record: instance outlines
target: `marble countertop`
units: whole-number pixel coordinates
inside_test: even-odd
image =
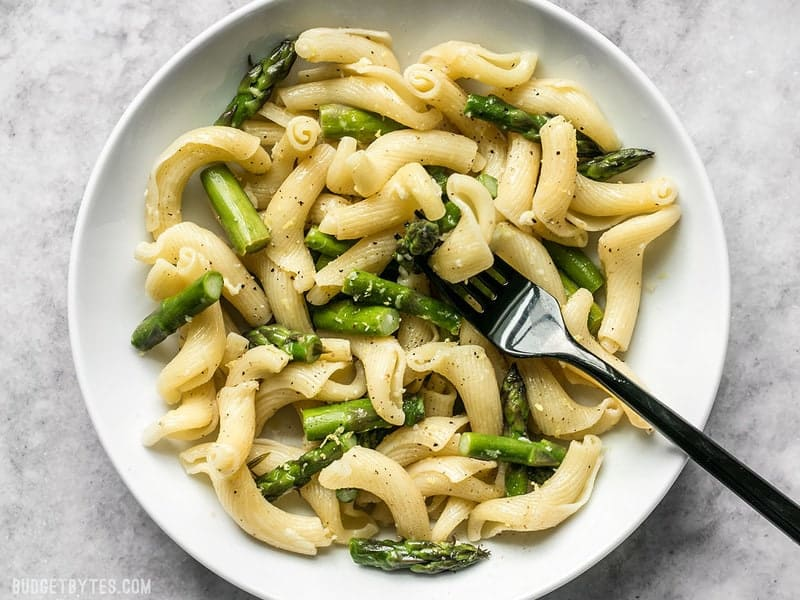
[[[0,3],[0,147],[6,182],[2,198],[0,286],[2,433],[0,437],[0,564],[0,598],[13,597],[22,578],[142,579],[150,582],[150,598],[252,598],[204,568],[170,540],[141,509],[110,464],[88,417],[75,376],[68,339],[66,281],[72,231],[87,178],[105,140],[127,104],[158,67],[190,39],[243,2],[239,0],[202,0],[180,8],[156,2],[77,1],[69,3],[24,1]],[[718,199],[729,244],[732,284],[731,336],[719,395],[706,431],[794,498],[800,498],[798,393],[800,389],[800,212],[798,206],[800,139],[800,38],[796,33],[800,9],[790,0],[692,1],[622,0],[612,4],[590,0],[562,0],[556,2],[605,34],[644,70],[679,114],[705,162]],[[665,499],[641,527],[603,561],[547,599],[794,599],[800,592],[800,548],[694,465],[689,464]],[[102,597],[99,588],[80,597]]]

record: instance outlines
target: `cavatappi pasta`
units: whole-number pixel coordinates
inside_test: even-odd
[[[449,40],[426,50],[404,68],[394,53],[390,33],[357,29],[315,28],[301,33],[293,45],[299,57],[289,76],[272,91],[266,103],[239,128],[205,125],[177,137],[154,162],[146,190],[145,226],[152,239],[140,242],[134,258],[152,267],[144,289],[157,302],[176,293],[205,271],[218,270],[224,279],[222,298],[181,328],[179,348],[152,386],[167,406],[144,432],[145,445],[174,442],[187,473],[207,475],[226,513],[248,534],[276,548],[309,555],[330,544],[346,544],[351,536],[371,537],[387,526],[396,536],[431,541],[463,536],[473,542],[508,531],[534,531],[556,526],[588,502],[602,459],[601,434],[626,422],[646,431],[649,425],[615,398],[592,393],[576,402],[574,389],[594,384],[555,361],[505,357],[468,323],[456,336],[415,315],[402,314],[398,331],[384,336],[318,330],[324,350],[315,362],[295,362],[275,346],[251,346],[245,336],[251,328],[273,322],[301,332],[314,333],[313,311],[338,299],[351,271],[377,273],[430,296],[428,281],[394,262],[398,240],[413,219],[442,219],[447,202],[461,211],[456,227],[442,233],[428,263],[444,279],[458,283],[492,266],[495,254],[554,295],[562,305],[568,327],[581,344],[630,373],[621,356],[632,342],[642,289],[642,259],[646,246],[680,218],[676,187],[666,176],[643,180],[630,174],[600,183],[582,174],[576,140],[588,135],[604,153],[621,146],[616,133],[589,92],[572,80],[536,78],[538,54],[528,50],[500,54],[473,42]],[[311,510],[300,514],[261,495],[253,478],[320,445],[304,438],[276,439],[271,424],[277,415],[368,397],[376,414],[392,427],[373,448],[357,443],[293,494]],[[504,428],[500,384],[511,364],[515,364],[527,389],[529,436],[563,444],[567,454],[545,483],[530,483],[527,494],[505,497],[505,463],[460,455],[458,442],[465,432],[501,434]],[[246,256],[236,255],[218,229],[183,219],[185,185],[196,170],[220,161],[230,166],[272,235],[268,245]],[[464,114],[470,80],[516,107],[550,116],[535,139]],[[567,290],[546,246],[553,241],[576,248],[595,244],[606,282],[599,292]],[[394,123],[368,143],[349,135],[330,135],[321,124],[320,107],[335,103],[364,110]],[[303,240],[311,227],[349,244],[339,256],[319,257]],[[424,404],[424,418],[414,426],[404,427],[403,394],[418,393]],[[586,323],[593,301],[605,306],[603,322],[592,334]],[[334,492],[351,487],[358,492],[345,502]],[[447,178],[443,189],[433,176],[435,170]],[[480,180],[481,174],[496,182],[494,191]]]

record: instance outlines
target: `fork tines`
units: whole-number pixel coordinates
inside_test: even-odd
[[[505,262],[495,256],[492,267],[460,283],[450,283],[443,280],[426,264],[419,264],[436,288],[467,317],[472,314],[483,315],[492,308],[493,303],[504,304],[509,301],[526,285],[527,281]]]

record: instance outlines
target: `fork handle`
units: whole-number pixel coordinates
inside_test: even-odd
[[[684,419],[613,367],[575,344],[576,352],[555,357],[577,367],[592,377],[610,392],[630,406],[656,429],[680,448],[693,460],[735,493],[800,545],[800,506],[737,459],[704,433]]]

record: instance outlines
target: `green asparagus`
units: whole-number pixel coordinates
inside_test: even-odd
[[[459,453],[464,456],[489,460],[498,460],[530,466],[556,466],[560,464],[567,451],[562,447],[545,440],[537,442],[524,439],[519,439],[503,436],[470,432],[466,432],[461,435],[459,442]]]
[[[529,113],[506,102],[495,95],[482,96],[477,94],[469,94],[464,109],[464,115],[470,118],[476,118],[494,123],[501,129],[518,133],[533,141],[539,141],[539,129],[546,124],[549,119],[546,115]]]
[[[486,173],[480,173],[476,178],[489,192],[493,200],[497,197],[498,191],[498,183],[497,179],[490,175]]]
[[[409,287],[378,277],[368,272],[355,270],[351,272],[345,279],[342,292],[351,296],[358,303],[393,307],[400,311],[431,321],[452,335],[458,334],[461,326],[461,315],[448,304],[422,294]]]
[[[340,488],[335,490],[335,494],[339,502],[346,503],[353,502],[357,497],[359,492],[358,488]]]
[[[395,427],[378,416],[369,397],[349,401],[326,404],[301,410],[301,423],[307,439],[313,441],[322,439],[341,428],[344,432],[363,433],[378,429],[385,429]],[[424,404],[421,394],[406,394],[403,399],[403,410],[405,417],[404,426],[410,426],[416,424],[424,418]]]
[[[447,180],[453,171],[445,167],[434,165],[428,165],[424,167],[428,173],[436,182],[439,186],[443,195],[446,196],[446,192]]]
[[[528,477],[530,481],[538,485],[542,485],[544,483],[554,475],[555,471],[554,467],[528,467]]]
[[[441,166],[429,165],[424,168],[440,187],[445,208],[445,215],[435,221],[439,228],[439,233],[444,234],[454,229],[460,219],[461,212],[457,205],[447,199],[447,194],[446,190],[448,177],[452,174],[451,170]]]
[[[594,301],[590,308],[587,319],[588,330],[595,336],[598,332],[604,316],[604,310]],[[558,272],[567,297],[568,298],[578,290],[580,286],[567,276],[560,268]]]
[[[379,114],[340,104],[324,104],[319,107],[319,120],[323,136],[329,139],[339,139],[345,136],[355,138],[359,143],[368,144],[384,134],[393,131],[407,127]]]
[[[409,272],[416,272],[415,257],[426,255],[433,251],[440,239],[440,228],[436,223],[423,219],[418,219],[408,223],[404,234],[398,241],[394,256],[395,260]]]
[[[506,467],[505,478],[505,492],[507,497],[515,496],[524,494],[528,492],[528,485],[529,479],[527,466],[518,464],[508,463]]]
[[[373,449],[377,447],[382,442],[384,438],[392,432],[392,429],[386,428],[379,429],[374,429],[357,433],[358,444],[363,447]]]
[[[307,233],[305,237],[305,244],[308,248],[317,252],[321,255],[332,258],[336,258],[348,250],[351,246],[355,244],[357,240],[340,240],[333,236],[322,232],[316,227],[312,226]]]
[[[251,347],[270,344],[276,346],[291,356],[291,360],[310,363],[316,361],[321,356],[323,349],[320,337],[313,333],[306,333],[292,330],[277,324],[259,326],[247,332],[245,336],[249,341]]]
[[[355,445],[355,440],[353,434],[334,431],[323,440],[320,446],[305,453],[296,460],[291,460],[255,478],[256,484],[264,498],[271,501],[276,499],[288,491],[292,489],[301,487],[310,481],[312,476],[343,456],[345,452]]]
[[[315,270],[318,271],[322,269],[335,259],[334,257],[327,256],[321,253],[315,261]]]
[[[539,130],[551,117],[547,115],[529,113],[504,101],[495,95],[483,96],[475,94],[469,94],[465,105],[464,113],[467,117],[476,118],[494,123],[500,129],[517,133],[532,141],[540,141]],[[599,156],[602,152],[595,142],[578,130],[576,137],[579,158]]]
[[[439,227],[440,235],[448,232],[455,228],[459,221],[461,216],[461,212],[458,206],[451,201],[444,202],[445,212],[444,216],[437,220],[436,223]]]
[[[503,380],[501,387],[501,402],[503,407],[504,423],[504,435],[513,439],[527,438],[528,434],[527,424],[530,412],[525,391],[525,385],[516,365],[512,365]],[[506,496],[522,495],[528,491],[528,475],[526,466],[513,463],[509,463],[506,468],[505,479]]]
[[[431,165],[425,167],[426,170],[441,188],[443,198],[446,202],[447,183],[449,176],[454,172],[444,167]],[[487,173],[481,173],[474,177],[488,189],[494,199],[497,194],[497,187],[498,183],[497,179]]]
[[[403,397],[402,409],[405,415],[404,426],[411,426],[419,422],[425,418],[425,408],[423,397],[419,394],[409,394]],[[357,439],[360,446],[374,449],[382,442],[384,438],[398,428],[387,423],[379,428],[371,429],[357,432]]]
[[[654,156],[654,152],[645,149],[633,148],[624,148],[619,150],[595,157],[583,162],[579,163],[578,170],[584,176],[594,180],[602,181],[606,181],[634,167],[645,160]]]
[[[351,557],[356,564],[378,568],[387,571],[407,569],[414,573],[433,574],[464,569],[489,556],[489,552],[481,547],[466,543],[421,541],[417,540],[375,540],[363,538],[350,538],[349,549]]]
[[[270,239],[270,232],[250,200],[231,171],[223,163],[204,169],[200,176],[202,184],[210,200],[212,206],[236,253],[242,255],[252,253],[265,248]]]
[[[294,46],[294,40],[288,39],[281,42],[268,56],[252,66],[240,82],[235,96],[214,124],[239,128],[243,122],[253,116],[269,98],[275,85],[287,76],[297,57]]]
[[[528,420],[530,411],[526,395],[524,382],[516,365],[512,365],[509,369],[501,384],[501,400],[503,408],[504,422],[504,435],[515,438],[528,437]]]
[[[400,315],[398,311],[390,307],[357,305],[351,300],[346,299],[327,304],[312,311],[312,319],[316,328],[344,333],[380,336],[387,336],[393,334],[400,326]]]
[[[405,417],[403,426],[412,426],[422,421],[425,417],[425,409],[424,398],[421,393],[409,393],[404,394],[402,407]]]
[[[141,351],[149,350],[161,342],[192,318],[219,300],[223,286],[223,276],[217,271],[208,271],[177,294],[163,300],[157,309],[140,322],[131,336],[131,344]]]
[[[578,248],[564,246],[548,240],[541,240],[556,266],[578,285],[587,289],[593,293],[603,285],[605,281],[603,275],[596,265]]]
[[[415,262],[415,257],[425,256],[433,251],[442,239],[442,235],[455,228],[461,216],[461,211],[455,203],[447,199],[446,188],[448,178],[452,172],[444,167],[430,165],[425,167],[427,171],[440,187],[445,210],[445,214],[434,222],[423,218],[421,213],[417,213],[418,218],[407,225],[404,235],[399,237],[396,251],[394,255],[394,263],[409,272],[415,273],[420,271]],[[486,176],[485,185],[490,186],[493,179]]]

